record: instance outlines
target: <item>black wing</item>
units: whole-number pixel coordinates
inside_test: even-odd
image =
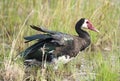
[[[61,32],[51,31],[42,27],[39,27],[34,25],[30,25],[30,27],[38,31],[40,31],[45,33],[56,34]]]
[[[58,46],[62,46],[67,45],[68,41],[73,41],[73,37],[70,35],[64,33],[51,31],[40,28],[39,28],[36,26],[30,26],[36,30],[47,33],[48,34],[39,34],[26,37],[23,38],[26,40],[27,40],[27,42],[34,40],[40,40],[38,42],[29,47],[25,50],[23,56],[25,57],[29,55],[27,54],[32,54],[33,53],[42,47],[43,47],[43,45],[47,43],[58,44]]]
[[[25,57],[29,54],[34,52],[38,50],[39,48],[43,47],[44,44],[52,40],[50,39],[46,39],[41,41],[40,41],[27,48],[24,52],[22,56]]]
[[[28,41],[25,41],[25,43],[35,40],[40,40],[38,39],[43,40],[50,38],[52,37],[48,34],[38,34],[36,35],[34,35],[25,37],[23,38]]]
[[[33,25],[30,25],[30,27],[38,31],[40,31],[48,34],[43,34],[35,35],[31,37],[27,37],[27,40],[29,38],[35,40],[36,39],[40,39],[40,40],[48,38],[53,38],[53,42],[55,42],[59,44],[60,45],[65,45],[67,41],[72,40],[73,40],[73,37],[70,35],[64,33],[53,31],[48,30],[44,28]],[[26,39],[26,38],[25,37],[25,39]],[[31,39],[31,41],[32,41],[32,40]],[[29,42],[29,41],[28,40],[28,42]]]

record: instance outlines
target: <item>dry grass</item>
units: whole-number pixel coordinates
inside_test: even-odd
[[[0,52],[0,72],[1,72],[0,76],[0,80],[3,81],[25,81],[29,79],[29,81],[33,81],[34,79],[37,81],[44,81],[48,79],[48,81],[86,81],[86,80],[93,81],[93,80],[98,81],[119,81],[120,65],[119,67],[120,61],[120,31],[119,33],[120,27],[120,1],[118,0],[84,0],[33,0],[29,1],[25,0],[1,0],[0,3],[0,11],[1,9],[0,16],[0,47],[1,45]],[[15,59],[18,54],[26,48],[32,44],[24,44],[24,40],[23,37],[25,36],[32,35],[37,33],[39,33],[34,31],[28,26],[32,24],[44,26],[52,30],[59,31],[72,34],[76,34],[74,30],[74,26],[77,20],[78,20],[82,17],[83,17],[87,18],[92,21],[92,22],[97,29],[99,29],[100,33],[98,34],[89,31],[91,36],[92,42],[91,46],[78,56],[72,62],[65,66],[61,65],[58,70],[57,72],[56,72],[52,70],[52,66],[48,65],[48,68],[46,69],[41,70],[40,67],[34,67],[30,68],[26,71],[21,58],[17,59]]]

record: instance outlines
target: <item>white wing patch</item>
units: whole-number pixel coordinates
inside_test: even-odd
[[[53,50],[52,50],[47,53],[53,53],[55,51]]]
[[[55,70],[58,69],[59,64],[62,64],[60,63],[65,64],[72,60],[74,57],[69,58],[71,57],[68,55],[66,56],[64,55],[57,58],[54,58],[52,61],[53,64],[55,64],[54,68]]]

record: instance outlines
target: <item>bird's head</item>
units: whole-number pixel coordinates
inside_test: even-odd
[[[99,32],[92,24],[89,20],[85,18],[81,18],[77,23],[79,25],[81,25],[81,28],[85,28],[96,32]]]

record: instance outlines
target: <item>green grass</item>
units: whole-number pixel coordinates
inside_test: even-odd
[[[0,52],[0,80],[7,81],[24,81],[30,78],[30,81],[32,81],[36,78],[36,81],[45,81],[48,77],[48,81],[62,81],[64,80],[73,81],[119,81],[120,79],[120,31],[119,33],[120,28],[120,1],[118,0],[28,0],[30,1],[24,0],[1,0],[0,3],[0,47],[1,45]],[[51,66],[48,65],[49,68],[45,69],[45,71],[40,69],[40,67],[34,67],[29,69],[28,72],[29,73],[25,72],[25,68],[23,65],[23,61],[20,59],[15,60],[16,56],[22,51],[26,48],[31,45],[31,43],[27,44],[24,43],[24,41],[23,37],[26,36],[32,35],[38,33],[30,28],[29,25],[34,24],[32,25],[37,25],[44,26],[49,29],[52,30],[59,31],[75,35],[74,27],[77,20],[78,20],[83,17],[88,18],[93,24],[100,32],[101,33],[97,33],[90,31],[89,32],[91,36],[92,44],[90,45],[88,49],[78,55],[75,60],[64,66],[62,64],[59,68],[57,72],[53,71]]]

